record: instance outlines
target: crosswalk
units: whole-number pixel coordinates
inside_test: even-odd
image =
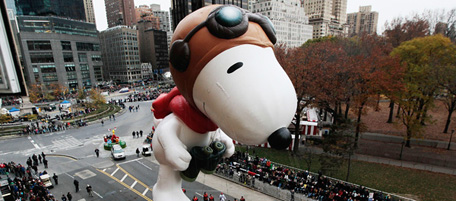
[[[111,178],[120,184],[129,189],[141,197],[148,201],[152,201],[152,187],[149,186],[145,184],[138,179],[133,176],[120,166],[121,162],[120,164],[116,164],[116,166],[112,168],[102,169],[104,170],[97,170],[100,172]]]

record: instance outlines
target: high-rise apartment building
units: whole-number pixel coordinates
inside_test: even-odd
[[[179,22],[187,15],[192,12],[198,9],[208,5],[219,4],[228,4],[237,6],[247,10],[248,8],[248,0],[171,0],[172,29],[174,30]]]
[[[151,63],[154,70],[157,69],[166,69],[169,67],[168,50],[168,46],[166,32],[161,30],[152,29],[148,28],[147,21],[140,21],[137,26],[138,32],[138,39],[140,58],[141,63]]]
[[[158,17],[160,21],[160,26],[159,30],[165,31],[167,35],[168,46],[169,44],[170,46],[171,39],[173,35],[173,33],[171,27],[171,23],[170,16],[168,11],[161,10],[160,5],[158,4],[151,4],[150,6],[153,11],[154,15]]]
[[[98,38],[98,33],[95,24],[85,22],[50,16],[18,16],[17,21],[19,29],[19,38],[22,54],[25,78],[28,84],[40,84],[44,86],[49,86],[52,84],[60,84],[72,90],[76,90],[79,88],[90,88],[94,86],[99,82],[103,81],[102,76],[102,68],[103,64],[101,60],[100,42]]]
[[[347,28],[346,24],[347,16],[346,12],[347,8],[347,0],[301,0],[306,14],[309,18],[309,22],[313,27],[313,38],[318,38],[330,35],[338,35],[343,36],[347,35]]]
[[[349,27],[349,28],[348,32],[349,36],[357,35],[361,33],[373,34],[376,33],[379,14],[375,11],[371,11],[372,7],[370,6],[360,6],[359,11],[360,12],[351,13],[347,14],[347,23]]]
[[[153,12],[152,8],[146,5],[141,5],[135,8],[136,17],[135,24],[136,24],[140,21],[148,21],[151,22],[147,25],[151,27],[149,28],[159,29],[161,25],[160,26],[160,21],[159,17],[155,16]]]
[[[285,0],[281,1],[271,0],[256,0],[252,5],[252,12],[261,14],[268,17],[271,21],[276,29],[277,43],[280,44],[280,43],[284,44],[288,47],[296,47],[300,46],[308,40],[312,38],[312,30],[313,26],[309,24],[309,20],[301,6],[301,2],[298,0]]]
[[[141,64],[139,54],[137,34],[137,30],[123,25],[119,25],[100,32],[99,36],[101,45],[101,49],[103,61],[103,73],[105,80],[114,80],[117,84],[126,83],[132,83],[141,80]]]
[[[108,26],[109,28],[121,25],[131,26],[135,24],[136,18],[134,2],[134,0],[105,0],[105,6],[107,18]]]
[[[87,22],[91,23],[96,24],[95,15],[93,7],[93,1],[91,0],[84,0],[84,6],[86,17],[86,22]]]
[[[76,20],[86,21],[86,13],[84,4],[84,0],[16,0],[15,3],[16,9],[16,13],[19,17],[20,15],[41,16],[56,16],[68,18]]]

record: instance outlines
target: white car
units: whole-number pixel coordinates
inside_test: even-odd
[[[119,159],[125,159],[126,157],[124,150],[122,149],[120,145],[116,144],[114,144],[113,146],[112,144],[111,153],[114,160]]]
[[[143,145],[142,148],[142,152],[141,150],[142,155],[147,156],[151,156],[152,154],[152,149],[150,145]]]
[[[41,180],[45,187],[50,188],[54,187],[53,186],[52,182],[51,181],[51,177],[47,174],[42,175],[40,176],[40,180]]]

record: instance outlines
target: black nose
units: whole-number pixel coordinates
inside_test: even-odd
[[[279,149],[284,149],[288,147],[292,141],[292,138],[290,133],[287,128],[283,127],[282,127],[271,134],[268,138],[268,142],[272,148]]]

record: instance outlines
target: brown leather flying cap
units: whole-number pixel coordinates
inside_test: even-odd
[[[193,87],[196,79],[200,72],[210,60],[222,52],[233,47],[245,44],[250,44],[262,47],[273,47],[273,42],[271,42],[268,36],[260,25],[253,21],[249,21],[247,31],[240,36],[232,39],[225,39],[213,36],[205,26],[196,31],[194,35],[188,40],[189,52],[189,58],[188,67],[183,71],[178,70],[172,66],[170,62],[170,70],[176,85],[181,93],[190,104],[196,109],[197,109],[193,99]],[[183,40],[192,30],[203,22],[205,22],[211,12],[223,5],[210,5],[202,8],[186,16],[178,25],[175,30],[172,40],[172,44],[177,40]]]

